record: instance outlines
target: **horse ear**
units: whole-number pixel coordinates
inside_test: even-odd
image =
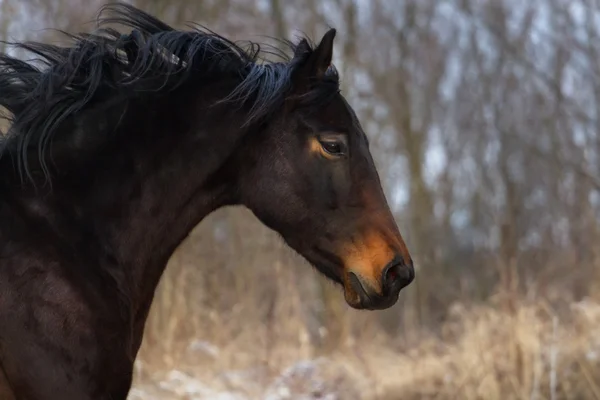
[[[333,53],[333,43],[336,33],[336,29],[333,28],[325,33],[317,47],[312,52],[306,39],[302,39],[294,51],[294,58],[306,58],[297,72],[295,79],[299,84],[298,80],[303,81],[307,80],[320,79],[324,76],[331,64]]]
[[[336,35],[336,30],[332,28],[327,32],[326,32],[318,46],[315,50],[311,56],[311,58],[314,58],[313,64],[313,72],[316,77],[320,78],[325,75],[325,73],[330,66],[332,61],[333,51],[333,42]]]
[[[307,40],[303,37],[301,40],[295,48],[294,51],[294,58],[296,59],[301,58],[299,59],[304,58],[307,53],[310,53],[311,49],[309,44]]]

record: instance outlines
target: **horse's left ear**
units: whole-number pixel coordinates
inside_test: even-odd
[[[295,57],[307,57],[302,63],[294,78],[297,84],[301,84],[307,80],[319,79],[323,77],[331,64],[333,53],[333,43],[337,30],[332,28],[324,34],[318,46],[307,55],[308,52],[306,48],[309,45],[303,40],[298,47],[295,54]]]

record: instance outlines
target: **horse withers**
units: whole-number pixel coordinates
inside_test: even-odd
[[[8,111],[10,127],[0,141],[0,393],[19,400],[126,399],[131,383],[133,366],[157,284],[172,253],[197,223],[214,210],[227,205],[244,205],[326,277],[340,284],[349,307],[379,311],[396,304],[400,290],[414,279],[413,263],[385,199],[366,136],[353,110],[340,93],[338,72],[331,63],[335,30],[329,30],[315,47],[305,39],[290,45],[292,56],[276,61],[264,61],[257,43],[244,48],[214,33],[200,30],[180,31],[129,5],[117,3],[103,7],[97,30],[90,34],[70,35],[73,43],[69,48],[34,42],[17,43],[16,47],[36,54],[37,61],[25,62],[5,54],[0,56],[0,105]],[[116,23],[128,28],[124,34],[110,27]]]

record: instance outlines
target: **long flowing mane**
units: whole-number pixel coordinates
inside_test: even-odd
[[[13,158],[21,176],[31,177],[27,161],[30,152],[36,151],[41,170],[47,178],[48,172],[45,154],[50,144],[61,140],[60,127],[70,119],[76,118],[99,102],[120,99],[124,101],[143,96],[162,95],[175,90],[183,85],[193,84],[201,88],[202,84],[226,79],[237,80],[234,89],[218,102],[226,102],[245,107],[243,124],[251,124],[264,119],[280,108],[290,91],[293,73],[312,52],[314,47],[305,37],[296,44],[281,40],[294,54],[293,58],[273,47],[250,42],[243,47],[209,30],[195,26],[189,31],[176,30],[158,19],[127,4],[111,3],[102,8],[98,16],[98,27],[93,33],[73,34],[62,32],[74,42],[69,48],[37,42],[9,43],[14,46],[34,54],[38,57],[30,61],[24,61],[5,54],[0,54],[0,106],[8,112],[3,116],[11,126],[0,138],[0,157],[9,155]],[[339,79],[335,68],[331,66],[323,80],[312,86],[298,101],[306,105],[314,105],[326,100],[339,92]],[[111,24],[122,25],[131,29],[128,34],[119,33]],[[267,61],[266,55],[277,57],[278,61]]]

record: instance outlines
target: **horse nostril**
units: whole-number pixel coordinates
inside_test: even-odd
[[[382,276],[382,288],[384,293],[397,292],[411,283],[414,278],[414,271],[412,265],[406,265],[400,260],[393,260],[384,270]]]
[[[399,267],[400,269],[400,264],[397,262],[391,262],[384,270],[382,276],[382,287],[385,291],[389,287],[393,286],[398,279],[400,274]]]
[[[397,265],[391,265],[386,268],[386,270],[384,274],[384,285],[386,286],[391,285],[395,281],[398,276],[398,272]]]

